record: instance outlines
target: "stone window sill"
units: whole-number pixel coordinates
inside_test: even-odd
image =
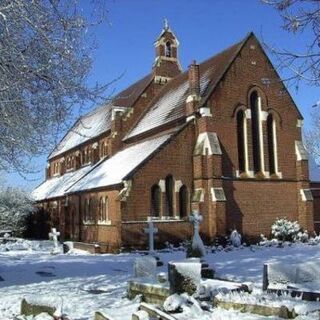
[[[87,220],[89,221],[83,221],[83,225],[94,225],[95,224],[94,221]]]
[[[98,225],[111,225],[111,220],[107,220],[105,221],[98,221]]]

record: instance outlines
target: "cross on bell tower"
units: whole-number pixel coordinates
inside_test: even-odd
[[[156,40],[154,44],[155,48],[155,60],[153,66],[153,73],[155,78],[155,82],[160,83],[166,83],[182,71],[178,59],[178,49],[179,43],[176,37],[170,28],[167,19],[165,19],[163,28],[160,34]]]

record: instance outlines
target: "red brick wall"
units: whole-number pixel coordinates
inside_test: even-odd
[[[147,226],[141,222],[146,221],[151,211],[151,197],[150,192],[152,185],[159,183],[160,179],[165,179],[167,175],[171,174],[175,180],[179,180],[188,188],[189,200],[192,194],[192,157],[194,141],[194,127],[190,126],[185,129],[171,142],[167,145],[141,168],[134,175],[132,181],[132,188],[127,202],[123,203],[122,218],[124,222],[122,225],[122,231],[123,243],[127,245],[130,244],[139,246],[144,244],[146,240],[146,236],[142,235],[144,226]],[[191,236],[190,223],[181,221],[173,222],[161,222],[156,224],[159,229],[158,242],[163,242],[167,241],[177,243]],[[179,216],[179,202],[178,193],[175,193],[174,202],[174,216]],[[163,209],[162,216],[168,216],[165,207],[165,194],[162,192],[162,205]],[[137,223],[126,223],[127,222],[139,222]]]

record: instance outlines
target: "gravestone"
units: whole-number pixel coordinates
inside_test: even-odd
[[[240,234],[236,229],[232,231],[230,237],[231,244],[235,247],[240,247],[241,245],[241,238],[242,238]]]
[[[52,228],[50,233],[49,234],[49,239],[52,239],[54,243],[54,248],[52,252],[53,253],[58,253],[60,252],[59,245],[58,236],[60,236],[60,232],[57,231],[56,228]]]
[[[193,227],[193,234],[190,252],[187,252],[187,257],[196,257],[200,258],[204,256],[205,256],[206,253],[204,245],[199,233],[199,226],[203,219],[201,215],[197,211],[193,211],[189,216],[189,220]]]
[[[168,270],[170,289],[170,294],[181,294],[185,292],[191,295],[195,292],[201,280],[201,264],[200,259],[194,258],[190,259],[187,259],[183,261],[175,262],[169,262],[168,266]]]
[[[145,228],[144,231],[147,235],[148,233],[149,249],[149,254],[154,254],[154,235],[159,232],[157,228],[154,228],[154,225],[152,220],[149,216],[148,219],[148,228]]]
[[[135,259],[133,268],[134,270],[134,277],[139,278],[154,278],[156,275],[157,262],[156,258],[155,258],[151,256],[142,256],[144,257],[139,257]]]

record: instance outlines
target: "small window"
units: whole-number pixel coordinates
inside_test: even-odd
[[[172,53],[172,49],[171,44],[168,40],[168,42],[166,42],[165,47],[165,56],[167,57],[171,57]]]
[[[221,188],[211,188],[212,200],[213,201],[226,201],[226,198],[223,188],[219,187]]]

